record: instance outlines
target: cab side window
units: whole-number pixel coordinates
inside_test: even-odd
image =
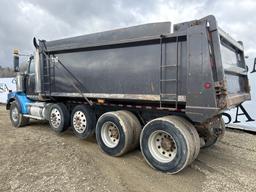
[[[29,65],[29,68],[28,73],[31,74],[35,73],[35,63],[34,59],[32,59]]]

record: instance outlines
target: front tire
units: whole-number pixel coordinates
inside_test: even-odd
[[[15,101],[11,103],[10,112],[10,118],[13,126],[19,128],[17,127],[22,127],[28,124],[29,122],[29,118],[23,116],[21,112],[20,114],[20,108],[17,102]]]

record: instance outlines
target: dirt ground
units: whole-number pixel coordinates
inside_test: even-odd
[[[167,191],[183,192],[190,191],[211,191],[256,191],[256,135],[235,131],[227,131],[223,141],[222,141],[210,149],[201,150],[200,155],[193,164],[177,175],[170,175],[151,169],[144,160],[139,150],[130,153],[122,157],[116,158],[108,156],[102,153],[98,147],[94,138],[88,141],[80,140],[73,135],[71,131],[58,135],[51,131],[47,123],[37,122],[32,122],[31,125],[23,128],[16,129],[11,126],[8,114],[4,106],[0,106],[0,191],[68,191],[116,191],[120,192],[125,191],[152,191],[156,192]]]

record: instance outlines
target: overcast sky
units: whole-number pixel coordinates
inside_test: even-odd
[[[170,21],[174,23],[196,19],[212,14],[216,16],[219,24],[222,28],[237,40],[243,40],[246,54],[252,58],[256,56],[256,0],[207,0],[203,1],[195,0],[182,0],[178,1],[166,0],[74,0],[70,1],[58,0],[1,0],[0,3],[0,66],[12,66],[12,52],[13,48],[18,48],[24,53],[29,53],[33,52],[32,39],[34,36],[40,39],[50,40],[79,35],[122,27],[151,22],[162,21]]]

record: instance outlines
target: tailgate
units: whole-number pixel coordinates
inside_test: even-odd
[[[250,100],[250,91],[247,73],[247,67],[245,63],[243,47],[242,44],[239,43],[233,39],[223,31],[219,28],[220,40],[220,46],[222,65],[223,65],[226,84],[227,94],[227,106],[230,107],[235,106],[245,101],[246,100]]]

